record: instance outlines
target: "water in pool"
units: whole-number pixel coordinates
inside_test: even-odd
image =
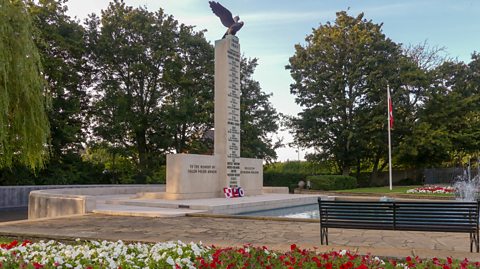
[[[319,219],[318,204],[309,204],[305,205],[283,208],[275,209],[258,211],[250,212],[246,212],[237,215],[252,216],[264,216],[285,217],[292,218],[315,219]]]

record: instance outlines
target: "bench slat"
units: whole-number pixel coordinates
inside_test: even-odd
[[[470,241],[471,251],[473,251],[472,247],[474,243],[479,253],[479,218],[480,202],[403,202],[355,201],[321,201],[319,197],[319,204],[321,235],[321,239],[322,245],[325,238],[328,246],[328,228],[363,229],[397,230],[408,231],[456,232],[464,232],[470,234]]]

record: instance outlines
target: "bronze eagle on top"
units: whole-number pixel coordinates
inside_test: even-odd
[[[240,20],[239,16],[232,17],[232,13],[226,8],[219,3],[214,1],[209,1],[209,3],[210,7],[215,15],[219,17],[223,25],[228,28],[225,34],[223,35],[222,40],[227,35],[234,35],[243,27],[244,23],[243,21],[238,21]]]

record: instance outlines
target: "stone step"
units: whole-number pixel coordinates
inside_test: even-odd
[[[303,195],[281,194],[269,194],[265,195],[253,196],[229,199],[223,198],[197,199],[185,200],[144,199],[124,199],[108,200],[104,203],[111,205],[118,205],[142,207],[166,208],[175,209],[187,209],[208,211],[209,213],[222,214],[235,214],[252,211],[266,210],[270,209],[310,204],[317,203],[318,195]]]
[[[116,216],[131,216],[154,217],[175,217],[186,216],[186,214],[197,213],[204,213],[207,211],[201,210],[181,209],[150,207],[134,206],[122,205],[102,204],[98,205],[96,209],[92,211],[93,213],[100,214]]]

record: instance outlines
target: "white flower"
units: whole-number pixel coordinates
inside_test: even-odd
[[[172,257],[170,256],[169,256],[166,261],[167,263],[173,266],[174,264],[175,266],[175,263]]]
[[[63,259],[60,257],[54,257],[54,262],[60,264],[60,265],[64,263]]]

